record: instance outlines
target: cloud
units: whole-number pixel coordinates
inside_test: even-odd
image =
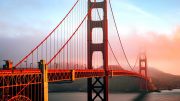
[[[0,35],[2,39],[2,37],[9,38],[17,38],[22,37],[20,38],[24,37],[35,36],[40,37],[36,35],[38,34],[39,36],[39,34],[42,35],[41,33],[46,34],[47,34],[47,32],[51,29],[49,28],[48,28],[45,26],[45,29],[41,27],[39,28],[40,27],[35,27],[38,26],[43,26],[48,24],[46,23],[51,23],[47,21],[42,21],[36,22],[36,25],[36,26],[33,26],[32,26],[28,23],[20,22],[22,23],[12,23],[5,21],[0,20]]]
[[[156,32],[147,32],[145,37],[135,33],[131,34],[130,35],[123,38],[123,42],[125,46],[125,50],[127,51],[128,57],[132,60],[137,53],[139,51],[142,49],[146,50],[148,58],[148,65],[152,67],[154,67],[165,72],[176,74],[180,75],[180,61],[179,63],[180,57],[180,51],[179,53],[180,47],[180,26],[176,26],[178,27],[174,30],[172,35],[171,36],[160,34]]]
[[[141,35],[136,32],[132,31],[133,34],[129,34],[128,36],[122,37],[122,41],[126,52],[131,63],[133,64],[140,49],[143,48],[147,51],[148,61],[148,65],[152,67],[154,67],[165,72],[167,72],[180,75],[180,61],[179,63],[180,57],[180,51],[179,53],[180,47],[180,26],[177,26],[175,30],[174,29],[172,36],[163,35],[156,32],[149,32],[144,36]],[[45,37],[39,34],[38,35],[28,36],[23,36],[14,38],[4,37],[0,37],[0,60],[7,59],[11,59],[16,60],[16,62],[22,57],[24,56]],[[119,58],[120,63],[125,63],[125,60],[121,59],[124,58],[118,42],[117,43],[116,37],[110,36],[110,41],[114,50],[115,50],[115,54],[118,55],[118,60]],[[36,33],[36,31],[32,30],[31,29],[32,33]],[[0,26],[5,26],[5,25],[1,23]],[[21,31],[21,29],[20,28],[16,29]]]
[[[121,7],[124,7],[122,8],[132,12],[135,12],[143,16],[154,19],[159,19],[157,20],[161,19],[159,17],[148,12],[135,5],[129,3],[121,2],[120,5],[121,3]]]
[[[5,21],[2,21],[0,20],[0,54],[0,65],[2,65],[2,60],[6,59],[10,59],[14,60],[14,64],[15,63],[33,49],[47,34],[48,31],[47,30],[48,29],[38,29],[33,26],[31,26],[27,24],[17,24],[9,23]],[[43,24],[45,23],[41,22],[43,26]]]

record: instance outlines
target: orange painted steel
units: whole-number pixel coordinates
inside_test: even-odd
[[[24,84],[21,83],[20,85],[18,82],[18,77],[19,79],[21,78],[28,79],[29,77],[29,81],[32,80],[35,76],[37,77],[34,81],[29,84],[33,84],[40,83],[42,82],[40,80],[42,75],[40,69],[26,69],[22,70],[0,70],[0,83],[3,80],[8,82],[8,78],[9,80],[13,78],[17,80],[15,84],[14,82],[14,85],[4,86],[5,87],[22,86],[25,85],[28,81],[24,82]],[[62,70],[50,69],[52,70],[48,70],[48,76],[49,82],[55,82],[67,80],[71,80],[72,75],[71,71],[73,70]],[[87,69],[89,70],[81,69],[83,70],[77,69],[79,70],[74,70],[75,74],[75,79],[91,78],[98,77],[104,77],[105,75],[105,71],[100,69],[95,70]],[[146,79],[148,79],[144,76],[138,73],[126,70],[108,70],[107,72],[108,76],[134,76],[139,78]],[[3,88],[1,85],[0,88]]]
[[[42,93],[41,93],[42,77],[43,79],[40,69],[28,69],[20,70],[17,69],[13,70],[0,70],[0,94],[2,90],[2,94],[0,95],[0,99],[8,100],[13,97],[16,98],[20,98],[17,96],[22,95],[23,95],[30,98],[31,99],[35,99],[32,101],[40,101],[42,100],[41,97],[33,97],[33,96],[37,96],[32,93],[41,94],[38,96],[41,96]],[[106,72],[102,69],[90,69],[84,70],[86,69],[68,70],[62,70],[50,69],[52,70],[48,70],[48,81],[51,82],[71,81],[73,81],[78,79],[97,78],[104,77],[108,75],[109,77],[118,76],[128,76],[140,78],[146,81],[149,81],[149,79],[142,75],[138,73],[126,70],[107,70]],[[8,96],[11,95],[13,96]]]

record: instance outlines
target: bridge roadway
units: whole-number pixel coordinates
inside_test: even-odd
[[[118,76],[129,76],[136,77],[144,79],[148,79],[143,76],[135,72],[130,71],[126,70],[108,70],[106,73],[104,70],[96,69],[91,70],[86,69],[70,70],[64,70],[50,69],[52,70],[48,70],[48,82],[56,82],[68,80],[72,80],[73,81],[78,79],[89,78],[99,77],[103,77],[106,75],[111,76],[109,77]],[[42,73],[40,69],[16,69],[14,70],[0,70],[0,89],[5,88],[19,86],[24,86],[34,84],[38,84],[42,83]]]

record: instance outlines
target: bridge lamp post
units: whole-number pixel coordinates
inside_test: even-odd
[[[24,61],[26,64],[26,69],[27,67],[27,61],[28,60]]]
[[[54,64],[55,69],[57,69],[58,65],[59,64],[55,63]]]
[[[30,68],[34,67],[33,66],[33,63],[30,63]]]

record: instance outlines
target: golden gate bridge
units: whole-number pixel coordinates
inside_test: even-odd
[[[87,79],[87,101],[94,101],[98,100],[103,101],[108,101],[108,78],[116,76],[129,76],[136,77],[140,79],[139,84],[141,90],[146,91],[154,89],[153,85],[149,78],[147,74],[147,59],[145,54],[139,55],[139,72],[135,71],[135,66],[133,67],[131,66],[124,49],[119,34],[115,18],[110,0],[103,0],[99,1],[93,0],[77,0],[69,11],[56,27],[28,54],[18,62],[14,66],[10,60],[5,60],[5,64],[0,72],[0,101],[48,101],[48,83],[50,82],[73,81],[79,79]],[[115,29],[115,33],[117,33],[120,46],[122,49],[123,54],[130,70],[128,70],[120,64],[114,51],[112,46],[109,41],[108,36],[109,30],[113,30],[108,27],[108,6],[111,13]],[[108,59],[112,56],[118,66],[112,67],[108,65]],[[108,55],[111,53],[113,55]]]

